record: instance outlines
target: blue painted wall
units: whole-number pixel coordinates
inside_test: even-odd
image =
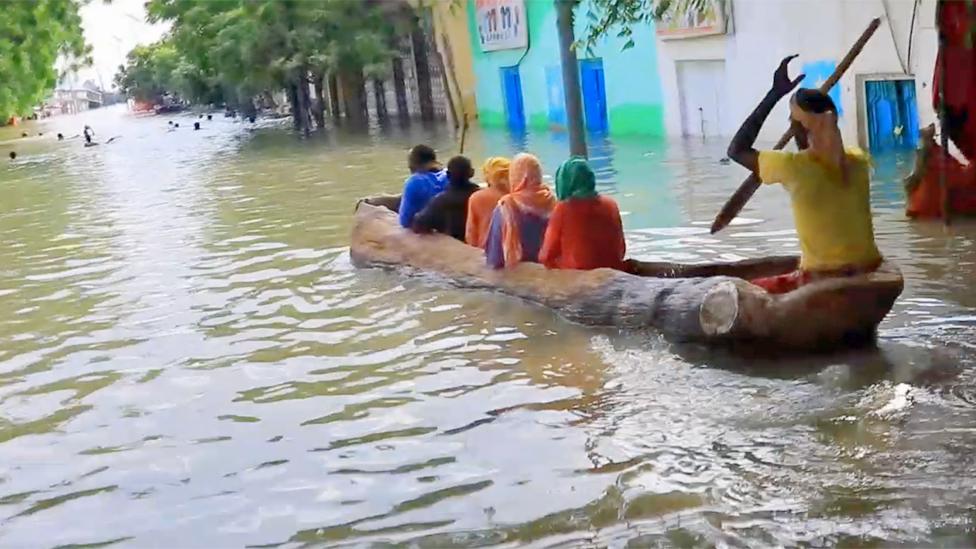
[[[518,65],[522,84],[522,95],[527,125],[533,129],[560,129],[565,122],[565,112],[561,95],[560,61],[554,2],[550,0],[526,0],[525,5],[529,29],[529,46],[527,50],[510,50],[482,52],[478,42],[474,0],[468,0],[467,9],[473,53],[473,64],[477,82],[476,91],[479,116],[482,126],[506,126],[505,107],[500,67]],[[664,135],[663,108],[663,93],[659,78],[654,28],[648,26],[634,30],[635,47],[622,52],[626,40],[613,36],[606,39],[590,52],[578,51],[579,58],[598,57],[603,60],[610,134],[627,134]],[[576,33],[578,37],[584,36],[587,24],[588,1],[576,9]]]

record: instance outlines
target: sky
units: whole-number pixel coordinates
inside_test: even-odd
[[[82,24],[86,41],[92,48],[93,66],[80,70],[75,78],[70,78],[71,84],[79,85],[89,78],[104,89],[111,89],[113,80],[119,65],[123,63],[128,52],[136,46],[157,41],[166,31],[169,25],[161,24],[152,25],[146,22],[144,4],[146,0],[114,0],[108,4],[98,0],[94,0],[81,8]]]

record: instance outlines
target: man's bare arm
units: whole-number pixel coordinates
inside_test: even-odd
[[[760,130],[769,114],[778,101],[798,86],[804,75],[792,80],[788,77],[788,64],[796,55],[785,57],[775,72],[772,87],[753,112],[747,118],[733,138],[727,150],[728,157],[753,172],[758,174],[758,152],[754,149],[754,144]]]

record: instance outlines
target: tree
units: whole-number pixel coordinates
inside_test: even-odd
[[[627,38],[623,49],[633,48],[632,31],[633,27],[641,25],[651,25],[660,20],[673,10],[704,9],[712,0],[590,0],[590,7],[587,14],[589,20],[586,36],[580,43],[589,49],[596,45],[598,41],[613,32],[620,38]],[[579,4],[580,0],[571,0]]]
[[[570,151],[571,155],[587,156],[578,65],[574,45],[574,10],[578,2],[574,0],[556,0],[557,17],[562,73],[570,143]]]
[[[44,99],[55,87],[59,76],[56,65],[59,59],[67,62],[69,71],[90,62],[90,49],[84,42],[79,13],[79,3],[73,0],[6,0],[0,10],[0,94],[0,117],[4,120],[13,115],[24,115]]]
[[[305,133],[310,131],[312,119],[322,126],[323,81],[327,74],[338,74],[343,88],[347,116],[354,126],[365,126],[365,99],[362,93],[363,72],[388,62],[393,53],[388,46],[394,27],[382,15],[383,2],[375,0],[226,0],[219,2],[204,0],[151,0],[148,5],[152,20],[170,22],[173,43],[180,55],[204,77],[236,91],[245,109],[253,109],[252,98],[273,89],[285,89],[292,107],[296,128]],[[314,102],[308,89],[311,83],[316,87]]]

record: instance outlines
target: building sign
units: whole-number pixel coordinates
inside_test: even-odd
[[[656,33],[663,40],[726,34],[725,0],[672,0],[671,5],[656,24]]]
[[[500,50],[526,48],[528,43],[527,26],[525,11],[524,0],[476,0],[476,17],[481,47],[484,52]]]

